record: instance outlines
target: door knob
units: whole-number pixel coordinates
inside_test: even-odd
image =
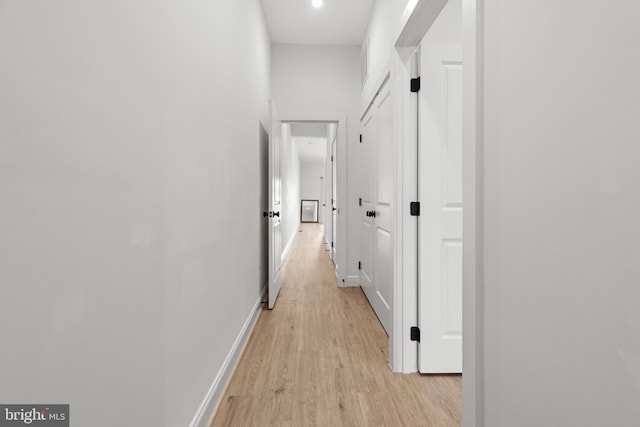
[[[263,211],[263,217],[267,217],[269,216],[269,212],[265,211]]]
[[[280,212],[274,212],[273,215],[274,217],[278,216],[276,217],[280,217]]]

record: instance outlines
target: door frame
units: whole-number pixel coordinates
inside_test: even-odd
[[[331,237],[330,235],[331,242],[337,241],[337,235],[336,231],[337,227],[337,214],[334,214],[335,201],[337,200],[337,162],[334,161],[334,157],[337,161],[337,132],[333,137],[328,145],[329,150],[328,155],[330,159],[327,176],[329,177],[328,182],[330,182],[330,186],[329,191],[331,195],[329,208],[327,211],[331,224]],[[335,266],[335,252],[334,244],[327,241],[330,251],[330,257]]]
[[[336,142],[337,145],[335,162],[337,167],[337,215],[336,240],[334,243],[338,254],[334,262],[336,266],[337,287],[348,287],[347,272],[347,222],[348,214],[347,191],[347,134],[346,130],[347,122],[345,113],[309,112],[285,111],[280,111],[280,118],[283,123],[338,123],[337,129]]]
[[[484,427],[483,367],[484,363],[483,352],[484,287],[483,276],[483,213],[484,197],[483,188],[484,88],[483,84],[484,44],[484,0],[462,0],[463,94],[463,191],[465,207],[463,214],[463,353],[462,401],[463,425],[467,427]],[[390,343],[390,360],[394,371],[414,373],[417,369],[417,351],[408,339],[409,327],[417,324],[417,240],[414,245],[417,230],[411,223],[418,223],[409,216],[409,203],[417,198],[417,165],[412,161],[417,145],[417,116],[414,109],[415,99],[407,88],[409,79],[413,77],[411,59],[420,42],[448,0],[411,0],[406,7],[396,34],[392,56],[392,67],[395,87],[399,89],[396,103],[396,160],[397,210],[394,279],[395,283],[394,338]]]

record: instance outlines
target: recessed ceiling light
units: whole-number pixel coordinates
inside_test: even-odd
[[[323,6],[323,0],[312,0],[312,6],[315,8],[319,8]]]

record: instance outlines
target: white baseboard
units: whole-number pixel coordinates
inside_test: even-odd
[[[359,276],[355,275],[351,275],[346,277],[346,286],[349,287],[355,287],[360,286],[360,283]]]
[[[212,419],[231,376],[243,351],[248,338],[249,337],[261,308],[261,303],[267,289],[263,289],[255,303],[238,336],[228,354],[224,362],[192,420],[189,427],[207,427]]]
[[[282,253],[281,260],[281,261],[283,265],[285,261],[292,246],[292,244],[298,232],[300,226],[299,222],[298,224],[295,228],[294,232],[290,238]]]

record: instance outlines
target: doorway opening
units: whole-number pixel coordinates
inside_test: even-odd
[[[420,43],[416,60],[420,79],[420,87],[417,93],[418,142],[416,151],[418,160],[417,179],[418,199],[421,205],[418,221],[418,324],[421,339],[418,343],[418,370],[422,373],[462,373],[462,253],[463,243],[462,138],[463,83],[462,38],[462,0],[448,0]]]
[[[482,197],[482,48],[483,12],[481,1],[437,0],[432,2],[409,2],[403,16],[403,27],[395,43],[395,66],[397,88],[402,90],[397,107],[398,138],[397,159],[398,199],[402,205],[398,207],[397,240],[396,254],[400,254],[402,262],[395,271],[396,295],[399,299],[394,306],[403,313],[394,325],[394,336],[391,348],[397,349],[394,370],[406,372],[463,372],[463,424],[475,425],[482,417],[482,283],[481,278],[482,236],[480,232]],[[418,345],[407,332],[413,325],[422,325]],[[418,220],[412,218],[413,200],[420,202]],[[423,346],[439,340],[440,348],[432,351]],[[455,366],[446,366],[453,359]],[[412,92],[406,90],[410,81]],[[447,361],[449,353],[456,353]],[[415,345],[423,347],[416,352]],[[438,307],[430,306],[428,300]]]
[[[336,245],[334,232],[336,219],[335,212],[335,202],[337,198],[333,184],[333,170],[335,169],[332,155],[330,151],[331,145],[335,140],[335,132],[333,132],[334,123],[318,122],[313,123],[305,122],[288,122],[283,125],[291,127],[291,141],[297,153],[299,165],[299,201],[300,222],[316,222],[322,225],[323,239],[329,257],[333,260],[333,249]]]
[[[301,224],[307,222],[319,223],[325,249],[334,266],[337,287],[345,281],[341,277],[342,260],[346,255],[345,225],[340,210],[340,203],[345,192],[339,160],[344,121],[340,115],[326,115],[312,118],[301,116],[279,116],[272,102],[272,128],[269,140],[269,209],[265,210],[265,217],[269,225],[269,267],[270,271],[268,283],[269,301],[269,308],[273,308],[280,289],[280,272],[298,232],[302,231]]]

